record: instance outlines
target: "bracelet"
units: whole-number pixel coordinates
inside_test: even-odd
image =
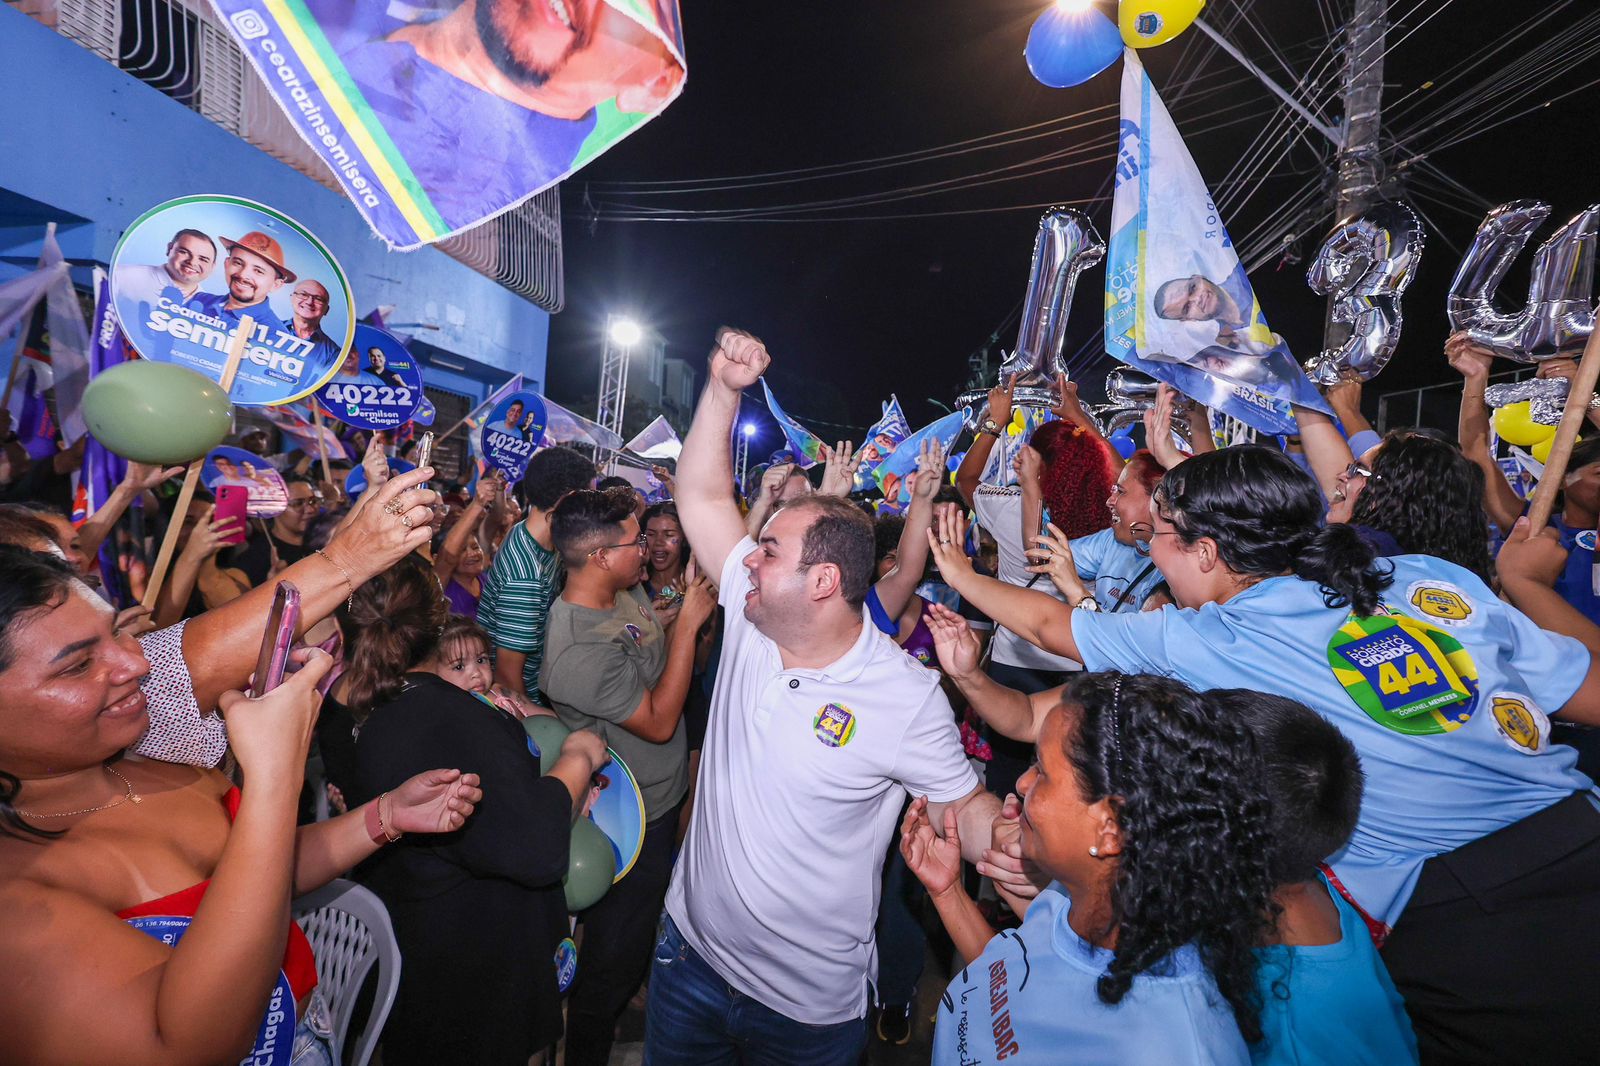
[[[403,834],[395,831],[392,836],[390,829],[385,825],[381,811],[381,805],[383,801],[390,793],[385,792],[367,808],[365,816],[366,829],[370,839],[377,845],[391,844],[400,840]]]
[[[346,606],[348,611],[353,610],[353,599],[356,587],[345,568],[330,557],[321,549],[316,549],[314,553],[335,567],[341,574],[349,590]]]

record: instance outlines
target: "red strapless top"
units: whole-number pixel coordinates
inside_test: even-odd
[[[310,943],[297,923],[291,922],[281,968],[297,1001],[301,1001],[316,987],[317,981],[314,956]],[[180,891],[118,912],[118,917],[125,920],[146,917],[182,917],[193,918],[209,885],[209,879]],[[233,787],[223,798],[230,822],[236,817],[240,802],[240,791]]]

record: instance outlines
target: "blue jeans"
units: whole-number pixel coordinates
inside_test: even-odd
[[[866,1043],[866,1018],[828,1025],[812,1025],[793,1020],[732,988],[684,939],[669,916],[664,915],[650,976],[644,1066],[734,1066],[856,1066]]]

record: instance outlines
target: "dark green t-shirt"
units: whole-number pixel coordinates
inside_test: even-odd
[[[621,725],[637,710],[646,690],[656,687],[664,668],[667,647],[664,632],[643,592],[637,587],[619,593],[610,612],[583,607],[559,597],[552,602],[546,626],[540,686],[563,723],[571,728],[594,728],[626,763],[640,785],[648,821],[664,816],[686,794],[688,786],[687,747],[682,719],[668,741],[657,745],[637,736]]]

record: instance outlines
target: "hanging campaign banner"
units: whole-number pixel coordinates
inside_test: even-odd
[[[882,405],[882,417],[868,431],[866,439],[855,455],[859,460],[853,490],[857,492],[869,491],[875,484],[874,473],[878,467],[910,433],[910,426],[895,396],[891,394],[891,400]]]
[[[956,412],[945,416],[907,436],[889,457],[881,463],[875,473],[875,479],[891,511],[902,509],[910,503],[912,483],[922,442],[926,440],[937,440],[946,453],[965,424],[963,412]]]
[[[506,396],[492,409],[480,435],[482,456],[490,466],[505,473],[511,483],[520,480],[530,459],[544,436],[548,417],[543,399],[536,392],[522,391]]]
[[[678,0],[410,0],[212,0],[215,7],[295,128],[328,166],[369,223],[392,248],[411,249],[477,225],[567,177],[662,111],[682,90],[687,75]]]
[[[255,324],[229,396],[234,404],[262,406],[292,402],[314,392],[336,373],[353,339],[352,295],[341,267],[324,245],[298,222],[263,205],[235,197],[197,196],[174,199],[144,213],[125,231],[113,254],[111,273],[112,302],[129,342],[143,358],[180,365],[220,381],[228,348],[243,315],[249,315]]]
[[[354,333],[354,342],[336,374],[317,394],[323,409],[334,417],[354,427],[370,430],[390,430],[414,419],[423,399],[421,372],[414,359],[397,338],[385,331],[369,325],[357,324]]]
[[[1107,260],[1105,341],[1107,354],[1172,385],[1202,404],[1235,417],[1264,432],[1284,435],[1298,432],[1291,404],[1329,410],[1280,337],[1270,330],[1214,202],[1188,150],[1134,51],[1127,49],[1122,79],[1121,120],[1111,239]]]
[[[769,386],[763,377],[762,384],[767,405],[770,412],[781,428],[789,445],[793,460],[803,469],[809,469],[820,461],[820,451],[823,441],[785,413],[776,400]]]
[[[201,480],[206,489],[215,495],[217,488],[226,487],[245,487],[247,515],[252,518],[270,518],[281,514],[287,509],[289,497],[286,484],[281,475],[265,458],[242,449],[224,446],[213,449],[207,456],[201,470]]]
[[[346,496],[352,501],[368,488],[368,479],[364,467],[358,464],[348,473],[344,487]],[[415,464],[397,457],[388,457],[387,463],[390,478],[415,470]]]

